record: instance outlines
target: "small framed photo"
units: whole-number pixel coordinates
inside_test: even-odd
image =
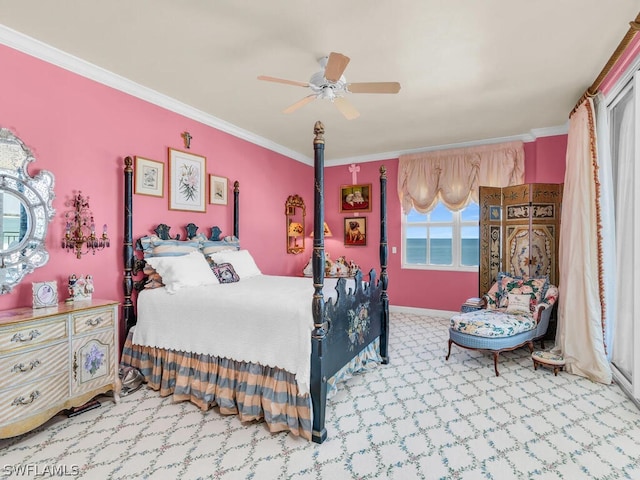
[[[227,205],[228,201],[228,178],[214,175],[209,175],[209,204]]]
[[[206,186],[206,157],[170,148],[169,149],[169,210],[176,210],[202,212],[206,212],[206,198],[205,194]]]
[[[58,305],[57,281],[46,281],[44,282],[32,282],[33,298],[33,308],[44,308]]]
[[[340,212],[370,212],[372,199],[371,196],[371,184],[361,184],[357,185],[344,185],[340,187]]]
[[[164,197],[164,163],[137,156],[135,158],[135,186],[134,193],[138,194],[161,197]]]
[[[366,246],[367,228],[367,217],[346,217],[344,220],[344,246]]]

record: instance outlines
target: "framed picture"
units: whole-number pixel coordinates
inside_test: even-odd
[[[371,190],[371,184],[361,184],[357,185],[344,185],[340,187],[340,212],[367,212],[371,211]]]
[[[228,178],[214,175],[209,175],[209,196],[210,194],[209,203],[212,204],[227,205],[228,201]]]
[[[367,227],[366,229],[367,221],[367,217],[346,217],[344,220],[344,246],[366,246]]]
[[[164,196],[164,163],[137,156],[135,158],[135,180],[134,193],[138,194],[162,197]]]
[[[206,212],[206,198],[205,193],[206,185],[205,181],[206,171],[206,157],[169,148],[169,210],[176,210]]]

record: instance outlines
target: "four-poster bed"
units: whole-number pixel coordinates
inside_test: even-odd
[[[314,197],[313,286],[308,278],[283,277],[263,275],[259,271],[248,273],[243,263],[237,283],[185,287],[171,295],[163,288],[146,290],[133,278],[146,263],[134,253],[132,189],[133,170],[131,157],[125,158],[124,255],[124,319],[128,333],[122,362],[140,369],[151,387],[178,400],[189,400],[204,410],[217,405],[221,412],[237,414],[242,421],[264,419],[271,431],[286,430],[320,444],[326,439],[325,416],[329,381],[358,364],[374,361],[388,364],[389,307],[387,284],[386,168],[380,167],[380,279],[373,268],[369,273],[369,281],[363,281],[360,271],[347,289],[347,279],[338,279],[334,290],[325,286],[324,267],[324,126],[317,121],[314,127]],[[171,240],[166,224],[156,228],[156,237],[143,237],[158,245],[168,241],[181,247],[199,240],[199,252],[206,254],[202,245],[215,245],[216,250],[226,242],[236,247],[238,251],[211,254],[211,269],[226,263],[215,263],[217,259],[232,259],[245,252],[239,249],[239,184],[234,184],[234,236],[219,240],[217,227],[213,227],[211,237],[203,240],[192,223],[187,226],[187,241]],[[264,327],[249,355],[245,344],[235,348],[233,338],[218,339],[231,324],[235,330],[235,337],[251,331],[252,316]],[[189,314],[186,308],[196,301],[218,302],[201,307],[205,315]],[[177,331],[173,333],[177,346],[169,346],[159,337],[174,324]],[[299,351],[298,357],[272,359],[273,350],[283,357],[287,350]],[[185,313],[162,319],[162,312],[173,308]],[[186,338],[193,331],[194,348],[185,347]],[[161,265],[164,260],[148,256],[146,262]],[[254,293],[258,303],[253,311],[248,309]],[[134,308],[134,289],[141,289]],[[296,293],[299,287],[313,297]],[[210,337],[211,348],[203,343],[206,337]],[[165,297],[166,306],[154,303]],[[273,303],[278,303],[278,309],[273,311]],[[289,296],[285,302],[281,298],[283,294]],[[283,343],[292,348],[280,348]],[[286,369],[278,364],[293,366]],[[236,296],[239,303],[231,303]],[[285,338],[292,331],[293,338]]]

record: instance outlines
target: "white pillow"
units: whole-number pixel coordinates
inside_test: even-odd
[[[530,306],[531,296],[526,294],[508,294],[508,300],[507,313],[531,313]]]
[[[212,253],[210,257],[216,264],[223,263],[230,263],[233,267],[240,279],[247,278],[262,274],[248,250],[234,250],[232,251],[224,251]]]
[[[145,259],[160,275],[168,293],[174,294],[178,290],[184,287],[217,284],[220,283],[212,271],[205,257],[199,252],[193,252],[186,255],[167,257],[153,257]]]

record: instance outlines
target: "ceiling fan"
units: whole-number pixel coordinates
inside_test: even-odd
[[[260,80],[311,88],[312,93],[285,109],[282,113],[290,113],[318,98],[331,100],[342,114],[349,120],[357,118],[360,114],[344,97],[346,93],[398,93],[401,85],[397,82],[370,82],[348,83],[343,74],[351,58],[339,53],[331,52],[329,56],[320,58],[319,62],[322,70],[313,74],[308,82],[302,82],[261,75],[256,78]]]

